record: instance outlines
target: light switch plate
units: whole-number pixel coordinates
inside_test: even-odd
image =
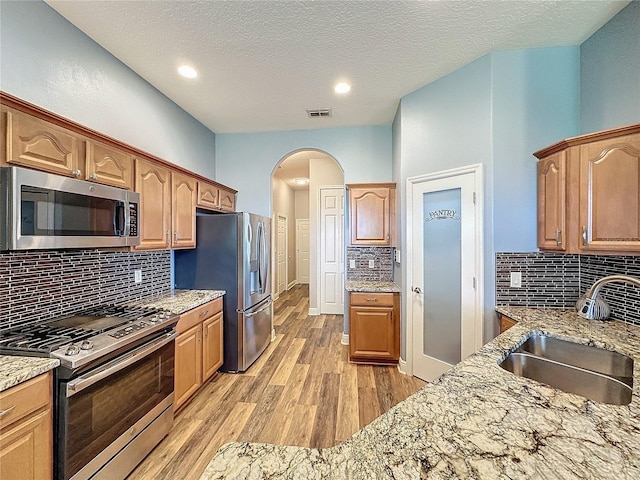
[[[354,267],[355,269],[355,261],[354,259],[350,259],[349,262],[349,268],[353,269]]]
[[[141,283],[142,281],[142,270],[135,270],[134,273],[134,282],[137,283]]]
[[[521,280],[521,272],[510,272],[510,287],[516,288],[520,288],[522,287]]]
[[[374,268],[374,261],[375,260],[371,259],[369,261],[369,268],[372,269]]]
[[[394,252],[394,259],[397,264],[400,264],[401,262],[401,255],[400,250],[396,249]]]

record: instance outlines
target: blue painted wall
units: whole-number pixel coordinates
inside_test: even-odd
[[[228,134],[217,134],[216,139],[216,177],[218,181],[238,189],[238,209],[268,216],[271,214],[270,177],[276,165],[291,152],[301,149],[321,149],[335,158],[343,169],[345,183],[362,182],[388,182],[391,178],[391,126],[378,126],[271,132]]]
[[[43,2],[39,1],[12,2],[0,1],[0,89],[6,92],[188,169],[211,178],[215,176],[215,135]]]
[[[580,50],[581,79],[580,84],[581,100],[581,134],[640,122],[640,1],[635,0],[626,7],[582,44]]]

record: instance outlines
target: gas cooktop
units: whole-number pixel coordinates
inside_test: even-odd
[[[0,353],[7,354],[41,356],[48,356],[60,359],[63,365],[74,368],[96,360],[112,351],[126,348],[126,345],[152,334],[156,331],[172,328],[178,320],[178,316],[162,309],[116,305],[101,305],[69,315],[44,322],[17,327],[0,333]]]

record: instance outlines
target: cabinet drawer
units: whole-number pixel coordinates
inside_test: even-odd
[[[350,298],[351,305],[368,306],[394,306],[394,293],[352,292]]]
[[[219,298],[188,311],[182,314],[176,328],[177,333],[182,333],[222,310],[222,297]]]
[[[48,405],[51,400],[51,374],[49,373],[37,377],[0,393],[0,428],[3,428],[39,409]]]

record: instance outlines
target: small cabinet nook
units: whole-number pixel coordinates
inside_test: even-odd
[[[11,388],[0,393],[0,478],[5,479],[44,480],[51,479],[53,474],[52,373],[48,372]]]
[[[373,293],[351,292],[349,296],[349,360],[358,363],[369,363],[392,364],[398,363],[400,344],[400,310],[398,293]]]
[[[499,321],[500,333],[503,333],[515,325],[516,325],[517,322],[507,316],[503,314],[499,314]]]
[[[222,297],[182,314],[176,328],[178,335],[175,345],[175,391],[174,410],[179,410],[199,389],[202,385],[208,381],[223,363],[223,330]]]
[[[574,253],[640,255],[640,123],[629,126],[570,138],[534,153],[538,160],[538,246],[541,250]]]
[[[351,184],[345,185],[349,193],[350,239],[350,245],[389,246],[395,246],[395,197],[396,183],[372,183],[370,184]]]

